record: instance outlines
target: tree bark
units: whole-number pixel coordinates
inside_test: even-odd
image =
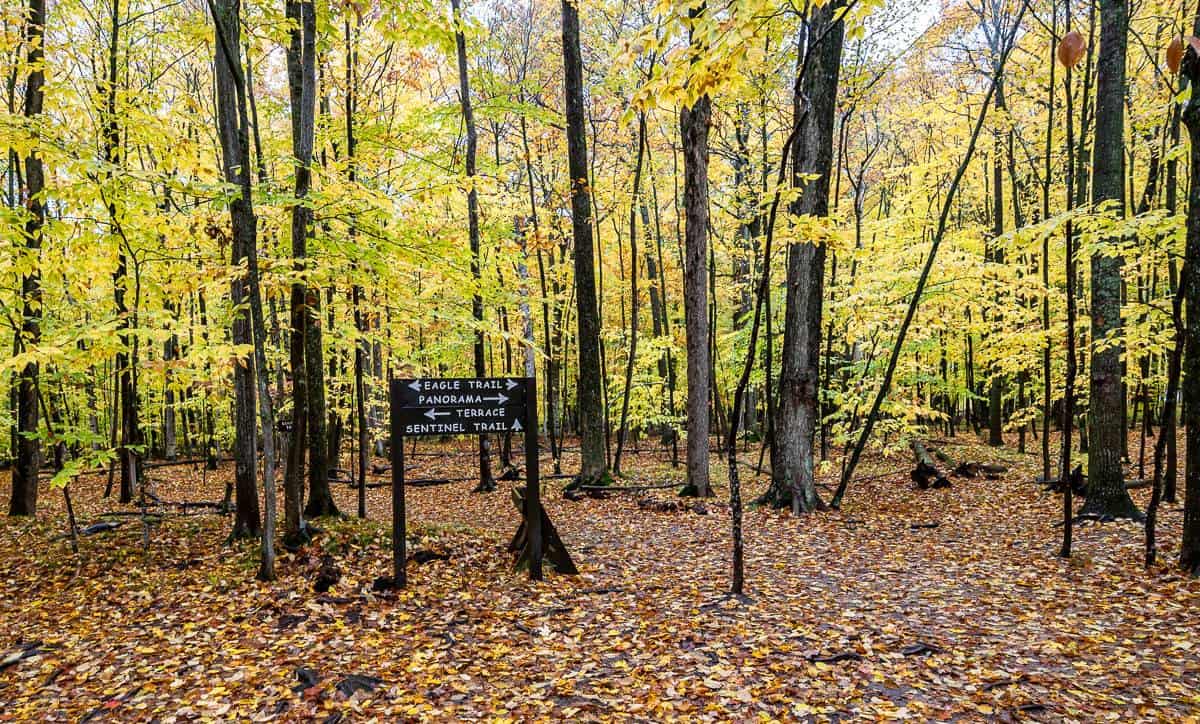
[[[584,484],[601,484],[607,480],[604,426],[601,394],[600,325],[595,285],[594,256],[588,177],[587,147],[583,98],[582,61],[580,46],[578,9],[574,0],[562,0],[562,40],[569,171],[571,180],[571,197],[578,332],[578,377],[577,400],[581,454],[581,465],[578,481]]]
[[[680,117],[681,138],[684,161],[684,198],[685,232],[684,302],[687,358],[687,492],[700,497],[709,496],[709,407],[711,376],[711,361],[709,353],[708,285],[707,263],[708,253],[708,137],[711,120],[711,100],[704,95],[689,108],[682,109]]]
[[[1042,327],[1045,338],[1042,350],[1042,431],[1041,445],[1042,477],[1046,480],[1051,479],[1050,424],[1052,413],[1052,345],[1050,311],[1050,301],[1051,291],[1049,269],[1050,259],[1050,235],[1043,236],[1041,252],[1042,289],[1041,304],[1041,315]],[[1047,89],[1047,120],[1042,192],[1042,220],[1048,220],[1051,214],[1050,197],[1052,182],[1052,157],[1054,138],[1054,120],[1056,87],[1056,48],[1058,41],[1058,11],[1056,5],[1052,4],[1049,58],[1050,71]]]
[[[1182,119],[1191,140],[1190,155],[1190,175],[1184,263],[1181,276],[1185,315],[1189,322],[1183,330],[1182,395],[1186,446],[1184,520],[1180,556],[1180,566],[1191,575],[1200,575],[1200,325],[1194,321],[1200,318],[1200,102],[1194,97],[1184,106]],[[1193,48],[1188,47],[1182,71],[1194,91],[1200,83],[1200,59]],[[1195,25],[1200,31],[1200,12]]]
[[[1178,409],[1176,413],[1167,417],[1169,421],[1166,427],[1160,431],[1160,436],[1166,437],[1166,458],[1163,488],[1163,500],[1172,503],[1176,502],[1177,492],[1177,437]],[[1168,213],[1173,216],[1177,211],[1178,179],[1178,156],[1171,154],[1166,164],[1166,179],[1165,200]],[[1178,103],[1173,110],[1170,125],[1171,147],[1178,147],[1180,139],[1181,115]],[[1175,259],[1171,258],[1168,263],[1168,273],[1169,287],[1173,295],[1177,295],[1180,283]],[[1178,407],[1179,401],[1177,395],[1166,399],[1165,404]]]
[[[311,518],[330,516],[338,516],[339,512],[332,498],[329,486],[330,458],[336,456],[337,450],[330,447],[329,427],[325,391],[325,367],[322,336],[322,303],[319,289],[310,286],[306,288],[305,304],[306,313],[304,362],[308,393],[306,431],[308,440],[309,470],[309,493],[303,514]]]
[[[1004,265],[1004,253],[998,241],[1004,233],[1003,150],[1002,134],[998,130],[994,136],[992,166],[993,236],[987,245],[987,261],[998,266]],[[992,446],[1004,445],[1003,432],[1003,376],[999,368],[997,355],[993,355],[988,394],[988,443]],[[993,320],[993,335],[1001,331],[1003,296],[997,287],[995,302],[996,313]],[[1003,78],[998,79],[994,103],[997,114],[1006,111],[1006,104]]]
[[[21,279],[22,313],[18,346],[21,351],[41,341],[42,298],[40,260],[45,214],[44,191],[45,185],[43,160],[34,147],[25,155],[25,187],[22,195],[28,214],[24,229],[25,251],[34,261]],[[9,515],[36,515],[41,449],[37,437],[39,422],[38,400],[39,392],[39,365],[31,359],[20,372],[17,390],[16,454],[13,471]],[[25,29],[25,42],[29,72],[26,83],[23,114],[27,122],[33,123],[43,111],[45,77],[43,43],[46,20],[46,0],[30,0]]]
[[[256,224],[250,190],[248,128],[245,120],[244,81],[241,63],[240,34],[240,0],[209,0],[216,32],[215,67],[217,91],[217,117],[225,180],[240,190],[229,202],[232,237],[232,262],[236,266],[248,261],[248,255],[256,242]],[[235,411],[235,440],[234,445],[236,512],[232,538],[256,537],[261,534],[260,508],[257,494],[255,389],[254,358],[253,354],[249,360],[239,360],[234,369]],[[247,275],[237,275],[231,285],[231,302],[242,309],[234,316],[232,334],[233,344],[253,346],[255,341],[248,306],[250,292]]]
[[[1125,400],[1122,370],[1121,257],[1095,253],[1091,259],[1091,338],[1093,347],[1091,355],[1088,418],[1089,435],[1088,464],[1089,492],[1084,512],[1126,518],[1140,516],[1125,487],[1122,460],[1126,439],[1123,415]],[[1092,204],[1112,211],[1115,203],[1118,216],[1122,215],[1124,167],[1124,103],[1128,10],[1126,0],[1100,0],[1101,45],[1097,63],[1096,140],[1093,150]]]
[[[307,539],[303,517],[303,488],[308,416],[308,376],[306,370],[306,339],[312,316],[306,305],[308,291],[307,284],[302,277],[307,253],[307,239],[312,225],[312,211],[303,201],[311,187],[311,168],[315,126],[316,79],[315,60],[316,24],[314,4],[310,1],[286,0],[285,13],[292,24],[289,31],[289,45],[286,54],[292,127],[292,149],[294,160],[294,195],[298,202],[291,207],[291,248],[295,278],[290,288],[289,363],[291,370],[292,412],[284,480],[284,541],[290,545],[297,545]]]
[[[113,295],[121,346],[114,359],[118,382],[115,401],[119,423],[119,442],[117,456],[120,473],[120,503],[128,503],[132,500],[138,477],[138,455],[134,448],[140,441],[136,379],[135,339],[132,334],[136,312],[129,309],[127,302],[129,249],[112,190],[101,189],[101,193],[114,232],[112,237],[117,246],[117,266],[113,275]],[[119,35],[121,26],[119,0],[114,0],[111,6],[106,75],[102,88],[104,101],[104,125],[102,135],[104,159],[107,166],[103,181],[111,184],[115,169],[121,162],[120,148],[121,136],[118,122],[117,101]]]
[[[163,455],[168,460],[174,460],[177,456],[177,435],[176,394],[174,387],[171,364],[179,358],[179,339],[173,332],[163,343],[163,360],[166,365],[164,375],[163,440]],[[173,315],[173,311],[168,303],[167,311]]]
[[[484,336],[483,332],[484,312],[481,290],[481,243],[479,223],[479,206],[476,179],[477,133],[471,101],[465,39],[462,27],[460,0],[451,0],[454,24],[459,78],[459,96],[466,134],[465,173],[468,180],[467,194],[469,238],[471,254],[471,269],[474,285],[472,300],[472,314],[476,324],[474,339],[474,375],[481,378],[486,376]],[[495,491],[496,485],[491,468],[491,440],[486,434],[478,437],[479,481],[477,492]]]
[[[620,474],[620,463],[628,431],[628,413],[637,353],[639,305],[638,272],[637,220],[640,203],[640,193],[646,137],[646,118],[643,112],[638,114],[637,149],[629,216],[630,248],[630,332],[616,451],[613,460],[613,469],[616,474]]]
[[[1063,522],[1063,536],[1059,556],[1068,559],[1071,554],[1073,531],[1073,492],[1071,483],[1072,463],[1072,427],[1075,417],[1075,389],[1078,353],[1076,346],[1076,277],[1075,237],[1072,221],[1068,219],[1064,228],[1066,295],[1066,332],[1064,380],[1064,390],[1061,425],[1060,481],[1063,492],[1062,514]],[[1067,66],[1064,77],[1067,161],[1066,170],[1066,198],[1068,209],[1076,207],[1074,186],[1076,182],[1072,68]],[[1070,33],[1070,13],[1068,8],[1065,30]]]
[[[775,505],[789,505],[796,514],[825,508],[815,488],[813,440],[818,418],[821,338],[826,250],[825,239],[812,239],[789,245],[784,334],[774,441],[776,446],[772,476]],[[845,3],[838,0],[816,10],[808,31],[808,53],[798,59],[797,91],[793,105],[793,125],[800,130],[792,150],[792,185],[804,187],[788,211],[794,216],[810,217],[820,223],[828,217],[828,204],[833,157],[833,136],[844,28],[840,15]]]
[[[367,373],[369,350],[367,336],[369,322],[362,308],[364,293],[363,285],[359,281],[358,264],[355,260],[351,265],[355,278],[351,292],[354,323],[358,337],[355,341],[354,352],[354,383],[356,450],[357,514],[359,518],[366,518],[366,479],[370,446],[370,427],[367,414],[367,387],[365,378]],[[347,163],[347,179],[351,187],[357,183],[357,139],[355,135],[355,118],[358,101],[358,49],[354,42],[361,24],[361,15],[356,20],[356,27],[352,30],[348,14],[344,21],[346,68],[345,119]],[[348,233],[352,249],[357,247],[358,232],[356,215],[350,214]]]

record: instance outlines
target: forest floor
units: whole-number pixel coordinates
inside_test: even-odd
[[[940,443],[952,458],[1010,465],[1000,480],[953,478],[953,489],[918,491],[908,478],[910,456],[868,460],[840,511],[803,517],[752,508],[745,517],[747,600],[728,598],[730,543],[724,467],[712,468],[718,496],[697,510],[653,511],[639,506],[639,497],[673,501],[673,490],[569,502],[547,481],[546,506],[582,573],[535,584],[514,573],[505,546],[519,522],[504,482],[493,494],[472,494],[472,482],[408,489],[410,548],[449,554],[450,559],[409,564],[409,588],[394,597],[371,593],[372,579],[389,573],[390,492],[385,486],[368,490],[369,520],[319,521],[326,531],[311,547],[281,557],[275,583],[256,582],[257,547],[225,544],[230,518],[214,515],[168,517],[145,533],[137,516],[112,531],[81,538],[78,556],[69,550],[62,494],[44,488],[38,520],[0,521],[0,720],[152,720],[642,719],[915,719],[1004,720],[1186,719],[1200,715],[1200,584],[1174,570],[1182,520],[1179,505],[1165,505],[1160,521],[1161,568],[1142,568],[1142,527],[1131,523],[1082,524],[1071,561],[1058,559],[1060,500],[1035,483],[1038,456],[988,448],[962,437]],[[214,474],[186,466],[149,471],[163,500],[219,500],[232,470],[226,463]],[[82,527],[121,507],[102,499],[103,475],[72,484],[76,514]],[[661,453],[634,455],[626,484],[682,480]],[[410,477],[469,474],[471,455],[418,457]],[[314,593],[313,580],[328,552],[342,577],[327,593]],[[355,489],[342,484],[334,492],[343,513],[355,511]],[[748,479],[750,496],[764,489],[766,479]]]

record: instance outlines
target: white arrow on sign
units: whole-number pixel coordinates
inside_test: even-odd
[[[420,392],[421,390],[421,383],[419,380],[415,380],[410,382],[408,386],[415,391]]]
[[[494,401],[502,405],[510,399],[506,395],[500,394],[494,397],[481,397],[482,400],[489,401]]]
[[[442,411],[440,412],[434,409],[430,409],[423,415],[432,420],[436,420],[438,417],[451,415],[452,413],[448,411]]]
[[[515,432],[523,429],[521,425],[519,420],[514,420],[511,430]]]
[[[511,379],[507,379],[507,390],[511,390],[518,386],[519,383]]]

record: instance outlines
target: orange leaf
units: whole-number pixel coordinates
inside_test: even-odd
[[[1071,31],[1064,36],[1060,42],[1057,49],[1057,56],[1059,61],[1063,66],[1068,68],[1076,66],[1083,56],[1087,46],[1086,42],[1081,34],[1076,31]]]
[[[1166,62],[1168,67],[1172,73],[1178,73],[1180,69],[1184,52],[1183,38],[1180,36],[1173,38],[1166,50]]]

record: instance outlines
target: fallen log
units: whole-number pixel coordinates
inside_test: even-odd
[[[619,486],[589,485],[581,485],[576,488],[586,492],[638,492],[652,490],[668,489],[678,487],[679,482],[671,483],[640,485]]]
[[[190,465],[205,465],[208,461],[204,458],[186,458],[188,459],[143,461],[139,463],[140,470],[146,470],[185,466]],[[78,475],[96,475],[106,473],[108,467],[97,467],[78,471]],[[51,469],[46,469],[39,472],[39,477],[53,477],[58,471]],[[233,462],[233,457],[218,457],[216,463]],[[6,469],[0,466],[0,470]]]
[[[702,503],[688,503],[677,500],[660,500],[649,497],[642,497],[637,500],[637,504],[640,510],[656,512],[671,512],[690,511],[702,515],[708,515],[708,508]]]
[[[976,462],[965,462],[958,465],[953,469],[952,474],[957,477],[974,478],[982,476],[992,479],[998,479],[999,476],[1007,472],[1007,468],[1001,465]]]
[[[846,661],[861,661],[863,658],[861,654],[853,651],[849,651],[832,654],[821,655],[815,654],[806,657],[809,662],[818,663],[838,663]]]
[[[911,444],[916,462],[916,466],[909,475],[920,490],[946,488],[951,487],[951,483],[938,469],[927,447],[920,440],[914,440]]]
[[[474,478],[455,479],[445,478],[425,478],[421,479],[415,479],[406,481],[404,485],[416,487],[428,487],[452,483],[453,482],[462,482],[468,480],[473,480]],[[383,484],[390,487],[390,483]]]
[[[1082,473],[1082,466],[1077,466],[1071,473],[1071,480],[1073,492],[1076,496],[1086,497],[1088,476]],[[1154,480],[1141,478],[1126,480],[1124,484],[1127,490],[1134,490],[1152,487]],[[1039,485],[1044,485],[1049,489],[1058,493],[1063,492],[1060,478],[1046,479],[1039,477],[1036,481]]]

